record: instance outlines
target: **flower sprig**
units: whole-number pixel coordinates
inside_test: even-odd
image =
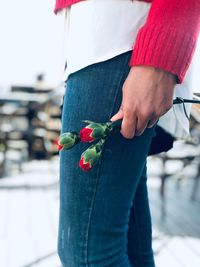
[[[78,133],[74,131],[72,132],[67,132],[60,135],[59,138],[58,138],[54,140],[54,144],[57,145],[58,150],[60,151],[64,149],[70,149],[80,142],[80,137],[79,133]]]
[[[121,125],[120,124],[119,121],[117,125],[117,123],[112,122],[100,123],[95,122],[87,120],[83,120],[83,122],[89,123],[88,125],[80,130],[80,138],[82,142],[88,142],[90,143],[96,141],[100,139],[105,138],[111,133],[118,124]]]
[[[93,166],[95,166],[100,159],[101,155],[102,155],[102,151],[104,143],[105,143],[105,139],[101,138],[96,144],[93,144],[81,154],[81,158],[79,162],[79,166],[82,170],[87,171],[91,170]]]
[[[59,151],[72,149],[76,145],[81,142],[88,143],[92,143],[81,155],[79,163],[79,167],[84,171],[89,171],[97,164],[101,157],[104,144],[107,138],[109,138],[110,134],[120,127],[122,120],[111,122],[111,121],[103,123],[99,123],[87,120],[81,120],[89,125],[83,128],[78,132],[72,131],[74,132],[68,132],[61,134],[55,141],[54,139],[54,144],[56,144]]]
[[[99,123],[88,120],[84,120],[82,121],[89,124],[83,128],[78,132],[72,131],[74,132],[67,132],[60,135],[59,138],[54,141],[54,144],[56,144],[59,151],[71,149],[76,145],[81,142],[94,143],[82,153],[79,163],[79,166],[82,170],[87,171],[91,170],[97,163],[101,157],[104,144],[107,138],[109,138],[110,134],[117,130],[121,127],[122,119],[113,122],[111,121],[103,123]],[[185,103],[193,103],[200,104],[200,101],[195,99],[185,99],[178,97],[173,100],[173,104],[183,104],[185,115],[189,118],[186,111],[185,107]]]

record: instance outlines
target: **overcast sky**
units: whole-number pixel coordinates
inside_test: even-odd
[[[40,72],[46,73],[47,80],[56,85],[60,81],[62,73],[62,40],[63,36],[62,31],[62,19],[58,16],[54,15],[53,11],[55,0],[17,0],[19,1],[12,0],[6,1],[0,0],[1,7],[0,10],[0,87],[12,84],[30,84],[35,81],[35,76]]]
[[[40,72],[46,73],[46,79],[53,84],[56,85],[60,82],[62,77],[63,63],[62,54],[63,56],[63,24],[62,17],[53,13],[55,0],[0,0],[0,84],[0,91],[4,87],[14,84],[32,84],[35,80],[35,76]],[[200,65],[200,42],[199,40],[198,50],[195,54],[195,66],[196,64],[194,79],[195,86],[200,92],[200,77],[199,73]]]

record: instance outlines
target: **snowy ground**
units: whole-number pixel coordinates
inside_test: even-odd
[[[0,267],[60,267],[61,265],[56,253],[56,245],[58,214],[58,157],[50,161],[34,161],[24,164],[22,173],[15,173],[11,177],[0,179]],[[194,182],[193,175],[195,166],[192,166],[184,172],[182,181],[175,176],[168,179],[166,183],[166,198],[165,209],[166,215],[164,220],[161,212],[163,207],[159,192],[160,184],[160,180],[159,176],[162,167],[160,159],[152,157],[148,159],[149,180],[148,180],[150,203],[152,212],[153,230],[153,245],[156,259],[157,267],[200,267],[200,193],[200,188],[197,192],[195,200],[191,200],[191,193],[193,189]],[[174,172],[181,168],[180,162],[175,162],[167,167],[169,171]]]

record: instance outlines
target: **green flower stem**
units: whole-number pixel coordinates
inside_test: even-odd
[[[112,122],[113,129],[114,128],[120,128],[121,127],[122,119]]]
[[[183,99],[179,97],[177,97],[177,98],[173,100],[173,104],[182,104],[183,102],[186,103],[200,104],[200,101],[199,100],[189,99]]]
[[[109,138],[111,134],[118,132],[121,127],[122,119],[112,122],[110,121],[111,122],[107,122],[108,129],[109,127],[111,130],[107,135],[105,138],[105,139]]]

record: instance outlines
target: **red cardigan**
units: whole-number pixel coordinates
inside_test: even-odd
[[[178,83],[182,83],[193,56],[197,42],[198,37],[200,30],[200,0],[143,0],[146,2],[152,2],[150,10],[145,24],[139,29],[131,58],[129,62],[129,66],[144,65],[156,67],[177,75],[178,79]],[[56,0],[54,12],[57,13],[57,11],[66,7],[84,0]]]

